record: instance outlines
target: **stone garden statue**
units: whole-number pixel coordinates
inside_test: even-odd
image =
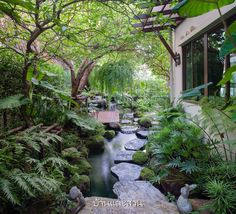
[[[196,183],[191,185],[185,184],[185,186],[181,188],[181,194],[178,199],[177,202],[177,206],[181,214],[188,214],[192,212],[192,206],[190,200],[188,199],[190,191],[191,191],[197,187]]]
[[[78,205],[78,207],[73,210],[72,213],[72,214],[76,214],[84,207],[86,203],[85,204],[85,200],[82,193],[81,192],[76,186],[74,186],[70,189],[69,193],[69,197],[73,200],[77,201]]]

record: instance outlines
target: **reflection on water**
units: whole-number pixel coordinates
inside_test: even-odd
[[[89,195],[92,196],[99,196],[103,197],[116,198],[116,196],[112,191],[114,183],[118,180],[111,174],[110,170],[111,168],[114,164],[114,159],[116,155],[119,151],[124,150],[124,144],[129,141],[137,138],[135,134],[123,134],[119,132],[117,136],[110,141],[106,141],[105,144],[105,148],[104,153],[96,155],[92,155],[89,157],[89,161],[92,166],[92,171],[90,175],[91,183],[91,190]]]

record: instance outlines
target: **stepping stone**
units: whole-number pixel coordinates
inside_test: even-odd
[[[136,133],[137,137],[143,139],[147,139],[149,134],[149,131],[145,130],[140,130],[142,131],[139,131]]]
[[[121,132],[125,134],[131,134],[137,132],[138,128],[139,127],[133,126],[122,126],[121,128]]]
[[[134,118],[134,113],[127,113],[123,115],[124,120],[125,118],[132,119]]]
[[[111,168],[111,172],[121,181],[131,181],[139,179],[141,171],[144,168],[140,166],[135,164],[127,163],[119,163]]]
[[[130,141],[127,142],[127,144],[126,142],[124,146],[126,150],[131,150],[136,151],[141,149],[145,146],[147,142],[146,140],[139,139],[135,139]]]
[[[135,152],[136,151],[122,151],[118,153],[115,158],[114,161],[116,163],[126,162],[131,163],[133,161],[132,158],[132,157]]]
[[[152,126],[158,126],[159,124],[159,122],[157,121],[152,121],[151,124],[152,122]]]
[[[135,123],[136,122],[137,122],[141,119],[139,118],[135,118],[133,119]]]
[[[121,124],[131,124],[133,122],[130,120],[121,120]]]
[[[113,191],[118,197],[118,199],[123,200],[144,200],[151,201],[154,203],[158,201],[162,201],[167,202],[167,200],[163,194],[149,182],[147,181],[118,181],[120,182],[116,182],[113,187]]]
[[[100,197],[92,196],[94,197],[89,197],[85,198],[86,205],[85,206],[79,213],[80,214],[179,214],[179,213],[176,206],[170,203],[165,202],[159,203],[153,203],[149,201],[137,201],[139,200],[132,201],[130,200],[124,201],[117,199],[108,198]]]

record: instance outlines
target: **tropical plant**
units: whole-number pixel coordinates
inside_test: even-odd
[[[209,148],[203,141],[203,136],[201,130],[194,125],[188,122],[184,119],[175,119],[167,126],[162,129],[159,133],[151,135],[148,143],[150,148],[149,151],[157,164],[157,169],[162,166],[169,168],[173,168],[177,169],[181,172],[185,173],[187,175],[191,175],[201,170],[201,164],[205,162],[209,158],[210,152]]]
[[[232,183],[221,181],[220,181],[213,179],[206,184],[206,192],[207,194],[211,199],[210,203],[207,206],[207,208],[211,210],[213,213],[218,214],[226,214],[230,213],[231,214],[235,213],[236,209],[236,197],[235,199],[236,194],[236,190],[234,184]]]

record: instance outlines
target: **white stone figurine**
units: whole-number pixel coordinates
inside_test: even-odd
[[[192,212],[192,206],[190,200],[188,198],[190,191],[196,188],[197,186],[196,184],[192,184],[192,185],[185,184],[185,186],[181,188],[181,194],[178,199],[177,202],[177,206],[181,214],[188,214]]]

